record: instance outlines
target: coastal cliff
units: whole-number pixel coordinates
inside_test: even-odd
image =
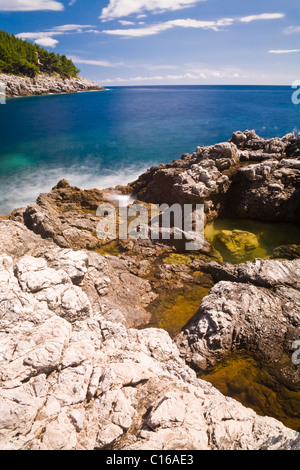
[[[63,78],[57,74],[49,75],[44,73],[33,78],[13,75],[1,74],[0,72],[0,83],[2,82],[6,87],[6,97],[16,97],[34,95],[56,94],[63,93],[71,93],[91,91],[98,91],[105,90],[105,88],[87,79],[79,77],[75,77]]]
[[[21,39],[0,29],[0,84],[4,82],[7,97],[13,97],[62,93],[73,93],[83,91],[103,90],[103,87],[79,76],[80,71],[75,65],[72,60],[63,55],[56,54],[29,42]]]
[[[154,240],[125,240],[103,245],[95,235],[97,223],[96,209],[109,195],[109,190],[82,190],[62,179],[49,194],[41,194],[35,202],[0,220],[0,347],[1,378],[0,385],[0,445],[1,449],[68,450],[257,450],[300,449],[299,422],[299,367],[292,362],[292,343],[299,339],[300,316],[298,247],[278,247],[270,258],[232,265],[225,262],[208,241],[199,254],[182,253],[175,244]],[[256,216],[269,221],[299,224],[300,137],[290,134],[280,139],[261,139],[252,131],[235,133],[230,141],[209,147],[199,147],[193,155],[186,155],[170,164],[151,169],[126,188],[115,188],[144,201],[158,203],[204,203],[207,223],[229,213],[239,218]],[[291,414],[295,417],[293,429],[267,414],[261,415],[222,393],[197,376],[235,351],[251,353],[272,376],[295,392]],[[196,310],[172,337],[156,325],[159,310],[163,304],[174,313],[187,308],[190,291],[201,289],[202,300],[196,300]],[[248,251],[254,237],[239,233],[226,234]],[[226,243],[229,248],[235,249],[235,243]]]

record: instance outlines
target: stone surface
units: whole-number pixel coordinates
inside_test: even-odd
[[[300,258],[300,246],[298,245],[285,245],[278,247],[274,250],[272,255],[271,257],[275,259],[277,258],[290,259],[296,259]]]
[[[202,302],[199,311],[179,336],[176,342],[187,361],[198,369],[203,370],[215,364],[223,358],[237,350],[249,351],[259,360],[272,370],[280,382],[287,384],[291,388],[298,389],[300,385],[300,368],[292,363],[291,359],[294,351],[292,346],[293,342],[299,339],[300,313],[300,260],[288,261],[256,260],[255,262],[234,266],[229,264],[221,265],[214,263],[203,268],[210,272],[217,283]]]
[[[216,237],[217,241],[233,261],[237,261],[242,257],[240,256],[246,255],[252,252],[259,246],[259,242],[258,237],[254,234],[249,232],[238,230],[229,231],[227,230],[222,230]]]
[[[186,204],[204,204],[207,223],[220,215],[224,216],[246,218],[273,222],[280,221],[293,222],[299,225],[300,215],[300,183],[299,160],[300,135],[290,134],[282,138],[262,139],[254,131],[234,132],[232,139],[227,142],[208,147],[199,147],[192,155],[186,154],[182,156],[181,160],[176,160],[170,164],[153,167],[129,186],[136,197],[143,201],[159,204],[166,203],[171,205],[175,203]]]
[[[111,258],[82,251],[75,252],[60,248],[40,238],[38,247],[32,243],[37,236],[17,222],[0,220],[1,247],[10,247],[6,238],[16,231],[15,250],[11,245],[9,254],[0,255],[0,357],[1,369],[0,392],[0,448],[4,450],[65,450],[124,449],[128,450],[149,449],[153,450],[234,449],[299,449],[299,434],[285,427],[273,418],[261,417],[232,399],[224,397],[208,383],[198,379],[180,356],[179,350],[165,331],[152,328],[143,330],[129,329],[118,321],[126,318],[126,298],[122,297],[120,286],[110,275],[120,276],[126,287],[135,286],[135,276],[125,271],[124,260],[114,259],[114,265],[109,268]],[[121,313],[110,314],[114,321],[109,321],[106,314],[101,313],[92,295],[85,292],[97,279],[94,295],[107,298],[112,282],[115,289],[114,308]],[[266,271],[270,272],[270,266],[261,268],[260,277],[253,270],[244,274],[256,278],[258,284]],[[140,307],[145,299],[138,298],[143,292],[134,290],[135,300]],[[281,281],[282,287],[292,283],[292,273]],[[21,239],[28,241],[29,253],[25,254]],[[288,264],[281,268],[287,273]]]
[[[6,85],[6,95],[9,97],[14,97],[32,95],[57,94],[62,93],[73,93],[85,91],[91,91],[104,90],[103,87],[89,80],[82,78],[70,78],[64,79],[57,75],[52,75],[42,74],[34,78],[20,77],[13,75],[0,74],[0,81]]]
[[[6,253],[13,258],[15,280],[21,288],[23,293],[29,293],[58,314],[72,321],[84,316],[88,316],[91,309],[109,320],[120,322],[129,327],[139,327],[147,324],[151,317],[146,308],[156,297],[149,282],[133,273],[132,262],[114,257],[101,255],[97,253],[80,250],[76,252],[66,248],[61,248],[49,240],[43,240],[19,222],[0,220],[0,252]],[[141,271],[137,268],[137,274]]]
[[[217,450],[300,449],[300,434],[287,428],[273,418],[258,416],[255,412],[224,396],[211,385],[199,379],[189,365],[204,370],[234,350],[248,350],[273,371],[277,378],[292,388],[299,388],[299,366],[291,367],[292,343],[298,337],[300,317],[300,261],[263,260],[237,265],[209,262],[210,247],[206,246],[201,260],[194,256],[174,257],[174,249],[147,241],[125,240],[121,245],[124,255],[112,244],[118,256],[103,256],[95,231],[98,221],[95,211],[105,199],[102,191],[96,190],[83,191],[62,180],[50,193],[41,195],[34,204],[13,212],[9,220],[0,220],[0,448],[17,450],[147,450]],[[206,222],[222,214],[253,217],[269,220],[299,223],[299,158],[300,138],[292,133],[281,139],[262,140],[252,131],[234,133],[231,141],[210,147],[199,147],[193,155],[186,155],[172,164],[151,169],[125,191],[134,190],[137,199],[155,203],[205,203]],[[198,313],[173,342],[166,331],[145,327],[150,319],[149,306],[157,295],[153,287],[160,285],[159,293],[204,284],[210,288],[212,279],[216,284],[202,302]],[[166,263],[157,259],[163,255]]]

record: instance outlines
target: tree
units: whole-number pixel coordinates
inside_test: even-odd
[[[46,73],[51,75],[55,73],[59,75],[63,78],[78,77],[80,71],[71,60],[64,55],[55,54],[54,52],[49,52],[45,49],[35,44],[32,44],[6,32],[0,30],[0,72],[22,76],[27,76],[33,78],[41,73]]]

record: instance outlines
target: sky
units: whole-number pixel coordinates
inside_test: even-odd
[[[107,0],[0,0],[0,28],[19,37],[71,58],[81,71],[82,76],[107,86],[176,85],[290,85],[300,79],[300,0]]]

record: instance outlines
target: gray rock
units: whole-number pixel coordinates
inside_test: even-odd
[[[0,447],[4,450],[41,450],[148,449],[161,450],[226,449],[299,448],[299,434],[286,428],[274,419],[260,416],[233,400],[225,397],[208,383],[197,379],[195,374],[180,357],[179,350],[165,331],[154,329],[134,330],[116,322],[109,322],[90,305],[87,314],[82,314],[87,297],[84,291],[88,279],[93,280],[107,270],[111,258],[88,254],[88,264],[83,252],[52,251],[46,241],[48,256],[38,257],[22,254],[18,260],[4,254],[0,258],[0,354],[1,369],[0,392]],[[135,277],[129,279],[122,261],[117,259],[114,265],[115,270],[123,269],[122,278],[126,286],[135,281]],[[74,265],[84,277],[79,285],[74,285],[68,273],[74,273]],[[124,299],[115,297],[115,307],[124,312]],[[7,226],[21,228],[13,221],[2,225],[2,239]],[[279,284],[281,289],[291,289],[290,281]],[[63,293],[71,291],[66,303]],[[43,254],[43,240],[38,249]],[[266,270],[261,266],[262,280]],[[135,301],[139,294],[135,291]]]
[[[275,222],[280,221],[299,223],[300,218],[299,165],[299,140],[293,133],[280,139],[262,139],[253,131],[235,132],[230,141],[209,147],[200,147],[191,155],[185,155],[180,161],[176,160],[171,164],[152,168],[130,185],[134,195],[140,200],[157,204],[166,203],[170,205],[175,203],[186,204],[205,204],[206,221],[211,221],[220,215],[224,216],[246,218]]]
[[[298,389],[300,381],[300,368],[294,365],[291,360],[293,352],[292,343],[299,339],[300,313],[300,294],[299,290],[300,268],[300,260],[287,261],[258,260],[254,262],[236,266],[213,263],[205,267],[218,282],[202,302],[198,313],[190,322],[177,339],[177,343],[187,361],[199,369],[204,369],[215,364],[229,354],[237,350],[249,351],[258,359],[271,368],[280,382],[287,384],[291,388]],[[288,364],[283,369],[282,364],[285,357],[290,357]]]

